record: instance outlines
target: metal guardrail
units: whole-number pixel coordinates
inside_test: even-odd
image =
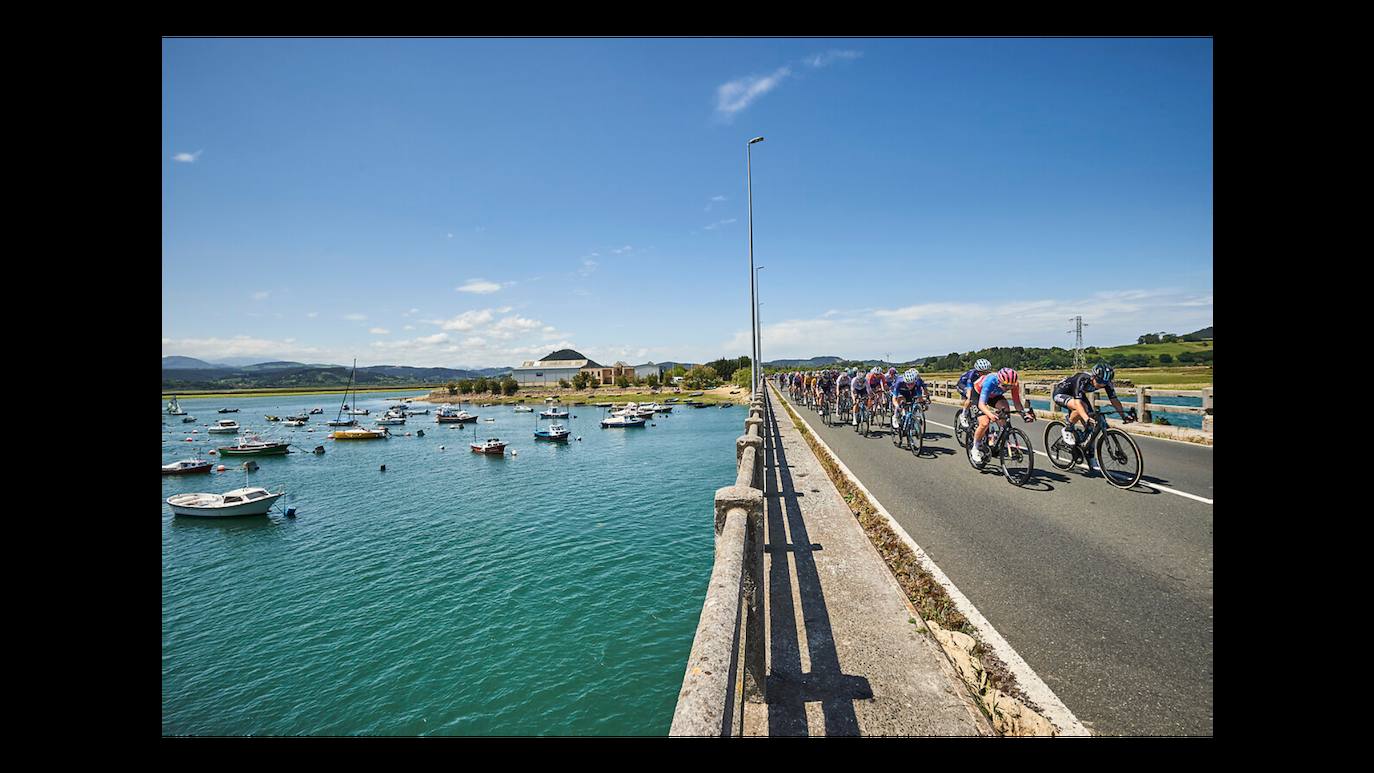
[[[714,501],[715,555],[712,572],[669,735],[732,737],[742,736],[744,701],[763,702],[765,681],[765,634],[763,610],[764,485],[765,457],[764,449],[765,399],[762,390],[753,397],[745,424],[745,434],[736,440],[737,474],[735,484],[717,490]]]

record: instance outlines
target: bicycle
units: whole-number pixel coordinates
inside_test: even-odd
[[[919,400],[904,407],[898,429],[894,435],[894,444],[900,448],[904,439],[908,447],[914,454],[919,456],[922,450],[926,426],[926,402]]]
[[[831,404],[827,395],[823,394],[819,411],[823,423],[829,427],[832,423],[832,419]]]
[[[1064,442],[1061,431],[1068,425],[1063,421],[1051,421],[1046,428],[1045,440],[1050,461],[1058,469],[1067,471],[1080,461],[1092,469],[1092,458],[1097,457],[1099,470],[1110,484],[1120,489],[1130,489],[1138,483],[1143,473],[1143,457],[1138,446],[1127,432],[1109,426],[1101,409],[1093,407],[1088,411],[1091,420],[1090,429],[1082,431],[1075,424],[1071,429],[1078,442],[1071,446]],[[1123,417],[1126,424],[1137,420],[1137,410],[1130,407]]]
[[[837,399],[836,412],[839,422],[843,423],[847,423],[851,417],[849,413],[850,405],[850,395],[848,389],[842,388]]]
[[[865,437],[869,436],[871,429],[872,418],[871,397],[858,403],[855,408],[858,419],[854,427],[856,432],[860,433]]]
[[[998,420],[990,423],[986,437],[988,450],[981,464],[973,462],[974,426],[970,426],[965,447],[969,463],[974,469],[982,471],[994,456],[998,458],[1004,475],[1011,484],[1020,487],[1028,483],[1034,472],[1034,450],[1026,433],[1015,427],[1001,425],[1009,420],[1010,411],[1002,407],[998,412]]]

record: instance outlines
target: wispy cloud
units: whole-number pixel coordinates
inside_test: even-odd
[[[369,330],[370,334],[381,335],[389,335],[390,331],[387,329],[379,327],[374,327]]]
[[[198,150],[193,153],[182,152],[176,154],[172,157],[175,162],[192,163],[196,162],[204,150]]]
[[[707,230],[713,230],[721,226],[731,224],[737,222],[737,218],[731,218],[729,219],[721,220],[703,227]]]
[[[711,197],[704,210],[705,212],[709,212],[716,203],[726,201],[727,197],[723,195],[717,195]]]
[[[839,50],[833,49],[829,51],[807,57],[802,62],[814,68],[821,68],[827,66],[837,60],[852,60],[862,57],[862,52],[850,50]]]
[[[270,291],[263,290],[252,293],[253,300],[259,301],[267,299],[270,295]]]
[[[306,316],[309,318],[316,318],[320,315],[318,311],[307,312]]]
[[[626,245],[618,249],[612,249],[611,252],[615,254],[622,254],[627,253],[633,251],[633,247],[629,245]]]
[[[457,291],[462,292],[478,294],[488,294],[498,292],[501,288],[500,284],[481,279],[470,279],[467,283],[456,288]]]
[[[354,321],[365,321],[369,318],[365,315],[360,313],[351,313],[346,315],[342,318],[349,320]]]
[[[586,277],[594,273],[599,265],[597,261],[589,259],[584,259],[583,262],[582,267],[578,272],[581,276]]]
[[[768,75],[751,75],[727,82],[717,87],[717,103],[716,110],[718,115],[727,118],[746,108],[757,99],[775,88],[792,73],[791,68],[784,65]]]

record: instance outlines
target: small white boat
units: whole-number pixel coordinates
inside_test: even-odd
[[[561,410],[555,406],[554,408],[540,412],[540,416],[544,418],[567,418],[570,413],[566,410]]]
[[[423,410],[406,409],[406,413],[408,416],[423,415],[428,415],[431,411],[427,408]]]
[[[526,406],[518,405],[514,407],[514,412],[533,412],[534,408],[531,406]]]
[[[176,516],[227,517],[265,515],[273,504],[285,494],[284,490],[277,493],[270,493],[267,489],[258,487],[250,487],[231,490],[222,494],[204,493],[190,493],[174,495],[166,500]]]
[[[318,407],[311,409],[308,413],[308,415],[312,415],[323,414],[323,409]]]
[[[600,423],[603,428],[621,428],[644,427],[647,419],[621,415],[613,415],[603,419]]]
[[[223,434],[237,434],[240,430],[240,425],[234,420],[224,419],[226,420],[218,420],[215,425],[209,427],[207,431],[210,433]]]
[[[399,417],[389,414],[376,420],[376,424],[386,426],[404,425],[407,420],[403,417]]]
[[[210,472],[212,465],[212,461],[201,459],[186,459],[162,465],[162,474],[166,475],[170,474],[174,475],[199,473],[204,472]]]
[[[436,423],[458,423],[475,422],[478,417],[463,410],[455,410],[450,406],[443,406],[438,411],[435,419]]]
[[[672,412],[673,406],[669,405],[662,405],[655,403],[641,405],[641,410],[647,410],[652,412],[665,413]]]
[[[283,422],[283,426],[295,427],[304,426],[307,422],[304,420],[288,420]]]
[[[344,414],[351,415],[369,415],[369,409],[351,409],[343,411]]]

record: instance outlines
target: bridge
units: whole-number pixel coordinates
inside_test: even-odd
[[[885,427],[864,438],[848,426],[825,426],[816,413],[770,388],[756,398],[736,452],[741,465],[736,485],[718,491],[716,564],[671,731],[673,735],[896,734],[933,735],[1022,734],[1212,735],[1212,446],[1136,435],[1144,460],[1144,475],[1135,489],[1119,490],[1085,467],[1061,473],[1037,452],[1034,478],[1023,488],[1010,485],[994,465],[975,471],[953,439],[954,404],[932,403],[922,455],[895,447]],[[823,467],[871,502],[908,544],[976,629],[981,648],[1006,665],[1031,710],[991,702],[950,633],[921,619],[859,528],[851,508]],[[1027,425],[1013,418],[1040,447],[1044,422]],[[816,444],[802,442],[793,414]]]

